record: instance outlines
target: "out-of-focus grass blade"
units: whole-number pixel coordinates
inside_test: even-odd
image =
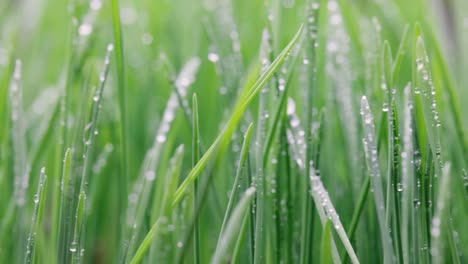
[[[234,210],[218,244],[214,254],[212,258],[211,263],[215,264],[220,263],[230,263],[228,254],[235,240],[239,235],[239,230],[241,227],[244,218],[247,213],[251,203],[254,197],[255,191],[255,187],[250,187],[245,193]]]
[[[15,182],[14,184],[15,188],[15,196],[16,202],[19,207],[23,207],[26,198],[29,181],[29,164],[27,158],[27,153],[25,131],[23,112],[23,93],[21,84],[22,72],[21,61],[17,59],[10,86],[10,100],[12,127],[11,126],[13,147]]]
[[[45,168],[42,168],[41,170],[39,182],[37,191],[33,198],[34,204],[33,217],[32,215],[31,227],[28,239],[27,246],[25,261],[28,264],[37,262],[36,255],[36,242],[37,234],[40,230],[42,217],[45,204],[45,198],[47,187],[47,177],[45,173]]]
[[[443,231],[447,230],[446,227],[448,224],[449,219],[445,217],[449,208],[447,204],[450,197],[450,167],[451,167],[450,163],[445,163],[443,168],[442,175],[439,186],[438,195],[435,214],[432,219],[431,228],[431,254],[433,258],[434,263],[439,264],[444,263],[444,256],[443,235]],[[453,263],[460,262],[454,259]]]

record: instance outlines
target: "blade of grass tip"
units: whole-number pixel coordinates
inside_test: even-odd
[[[373,191],[375,204],[380,230],[381,240],[384,253],[384,263],[392,263],[394,259],[392,244],[389,229],[389,223],[386,222],[385,215],[384,192],[383,193],[382,179],[380,171],[380,167],[378,161],[378,157],[375,134],[374,121],[367,99],[364,95],[361,101],[361,112],[364,129],[364,136],[363,141],[367,164],[371,181],[371,190]]]
[[[152,226],[129,263],[136,264],[141,262],[146,252],[149,248],[154,239],[155,236],[159,231],[161,227],[168,224],[170,215],[173,208],[172,205],[173,194],[177,187],[180,175],[183,160],[184,148],[181,144],[177,149],[173,157],[170,162],[171,164],[170,168],[165,179],[164,186],[167,186],[161,202],[161,209],[158,217],[156,221]]]
[[[103,71],[99,74],[99,84],[98,88],[92,98],[93,102],[91,112],[91,118],[90,123],[87,124],[85,128],[84,145],[84,162],[82,170],[80,192],[84,190],[86,182],[86,178],[90,167],[91,156],[94,144],[94,140],[98,133],[97,125],[99,114],[101,107],[101,103],[104,89],[109,71],[110,59],[114,47],[112,43],[107,46],[107,53],[104,60],[104,67]],[[86,137],[86,132],[88,132],[88,137]]]
[[[193,122],[190,108],[186,99],[187,92],[188,88],[195,80],[195,76],[198,70],[201,63],[200,59],[198,57],[194,57],[185,63],[178,76],[173,82],[174,86],[174,93],[177,97],[178,102],[183,111],[185,117],[190,125],[193,125]],[[169,64],[169,62],[166,63]]]
[[[193,107],[192,114],[193,129],[192,136],[192,166],[195,166],[199,159],[200,153],[199,127],[198,114],[198,108],[197,97],[194,92],[192,100],[192,109]],[[194,264],[200,264],[200,227],[197,219],[195,219],[194,242]],[[194,184],[194,192],[193,207],[195,210],[199,200],[199,186],[198,179],[195,179]]]
[[[446,216],[449,209],[447,205],[448,201],[450,197],[450,163],[446,163],[443,168],[442,174],[442,178],[439,185],[438,196],[436,207],[435,215],[432,219],[431,226],[431,236],[432,240],[431,247],[431,254],[434,263],[439,264],[445,262],[444,253],[444,249],[442,232],[447,224],[447,220],[450,220]]]
[[[34,204],[34,208],[31,223],[30,233],[29,234],[25,259],[25,263],[29,264],[32,263],[36,263],[37,259],[36,258],[36,237],[38,232],[41,226],[43,211],[45,204],[45,198],[47,187],[46,182],[47,184],[47,177],[45,173],[45,168],[41,168],[40,177],[38,186],[37,191],[33,198]]]
[[[81,247],[82,247],[83,241],[81,241],[81,236],[83,225],[84,225],[83,220],[83,216],[85,208],[86,196],[84,191],[81,191],[79,195],[75,218],[75,225],[74,230],[73,239],[70,245],[69,250],[71,253],[71,263],[81,263],[82,254],[83,254]]]
[[[208,162],[218,145],[227,138],[230,138],[246,109],[265,84],[272,76],[275,70],[279,67],[301,35],[302,29],[302,25],[296,34],[280,55],[275,60],[253,85],[249,90],[250,91],[246,97],[239,101],[225,127],[194,168],[190,172],[186,179],[181,184],[174,195],[173,206],[175,206],[179,203],[186,192],[187,187],[196,179]]]
[[[84,222],[82,216],[84,208],[83,207],[84,199],[86,199],[85,193],[85,189],[87,181],[87,177],[90,167],[91,157],[94,145],[95,138],[98,133],[97,126],[98,120],[104,88],[106,84],[107,76],[109,71],[110,59],[114,46],[110,43],[107,47],[107,52],[104,61],[104,68],[99,76],[99,85],[92,98],[93,104],[92,102],[90,122],[86,125],[83,138],[84,144],[84,161],[81,169],[80,192],[78,196],[78,205],[76,213],[76,217],[74,225],[73,238],[69,249],[71,253],[71,258],[72,262],[80,262],[82,256],[81,252],[77,253],[77,251],[81,251],[81,231],[84,227]]]
[[[462,151],[465,157],[468,156],[468,141],[467,134],[464,129],[463,120],[463,114],[460,107],[460,101],[457,99],[461,97],[457,93],[455,83],[451,74],[446,60],[436,36],[434,30],[429,30],[429,39],[433,45],[434,51],[435,60],[440,66],[441,71],[443,76],[445,90],[448,92],[448,101],[450,102],[448,105],[452,113],[455,124],[455,128],[458,136],[462,142]],[[431,25],[426,28],[431,28]]]
[[[333,226],[347,252],[350,257],[351,262],[354,264],[359,263],[357,256],[345,231],[340,220],[338,215],[329,196],[328,192],[325,188],[319,176],[316,175],[315,169],[310,163],[310,171],[309,175],[311,187],[311,194],[320,217],[323,225],[325,225],[326,220],[329,219]],[[340,257],[333,239],[331,239],[331,248],[333,259],[335,263],[341,263]]]
[[[239,231],[241,227],[244,217],[248,214],[248,210],[252,201],[254,197],[255,191],[255,187],[249,187],[245,192],[245,193],[234,210],[232,214],[224,232],[223,233],[211,260],[211,263],[215,264],[222,263],[230,263],[228,254],[231,249],[234,242],[235,242],[235,238],[239,236]]]
[[[127,191],[128,162],[127,135],[127,118],[126,95],[124,53],[123,41],[120,17],[119,4],[119,0],[112,0],[111,2],[114,37],[116,60],[118,90],[120,118],[120,125],[121,147],[121,156],[122,160],[121,165],[122,170],[118,182],[120,197],[119,206],[121,211],[126,208],[127,196],[128,198]],[[123,223],[124,217],[122,213],[119,221]]]
[[[430,62],[426,50],[424,42],[421,36],[418,36],[416,42],[415,50],[416,62],[416,75],[415,84],[418,88],[418,90],[415,89],[415,96],[421,99],[424,116],[424,121],[427,128],[426,130],[430,146],[432,151],[435,156],[436,165],[436,174],[440,176],[442,164],[440,137],[440,129],[441,123],[439,118],[439,114],[437,110],[437,103],[435,97],[436,91],[432,79],[432,75],[430,71]]]
[[[332,258],[331,241],[331,224],[329,219],[327,219],[324,226],[322,236],[321,247],[321,251],[320,263],[323,264],[332,264],[333,262]]]
[[[392,83],[395,84],[396,82],[396,78],[401,75],[400,74],[400,69],[405,53],[405,46],[406,46],[409,34],[409,25],[406,25],[404,29],[403,34],[400,41],[399,47],[395,56],[395,59],[393,63],[392,70]]]
[[[276,135],[278,126],[282,117],[285,113],[287,103],[289,87],[291,86],[293,76],[295,72],[294,69],[297,64],[297,60],[299,56],[296,55],[292,59],[289,65],[290,66],[287,70],[288,74],[284,86],[284,90],[281,94],[279,99],[280,103],[276,109],[274,118],[272,122],[268,133],[266,137],[266,143],[263,151],[264,157],[263,167],[266,167],[266,163],[267,163],[269,159],[268,157]],[[298,51],[302,45],[303,41],[300,41],[297,45],[299,46]]]
[[[234,202],[237,196],[238,187],[239,183],[247,156],[249,148],[252,131],[253,125],[251,122],[244,136],[244,141],[241,149],[239,162],[237,167],[234,182],[231,191],[228,203],[223,220],[221,228],[219,234],[218,241],[220,241],[225,229],[229,216],[231,213]]]

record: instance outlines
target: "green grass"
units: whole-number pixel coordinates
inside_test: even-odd
[[[468,95],[466,70],[468,66],[468,5],[465,0],[439,1],[437,7],[431,1],[375,0],[226,0],[214,1],[84,0],[4,1],[0,3],[0,263],[415,263],[468,263],[468,173],[468,105],[463,102]]]

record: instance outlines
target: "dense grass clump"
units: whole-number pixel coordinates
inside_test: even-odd
[[[0,9],[0,263],[444,263],[468,263],[468,132],[468,106],[465,102],[468,97],[468,3],[464,0],[441,1],[417,0],[200,0],[134,0],[1,0]]]

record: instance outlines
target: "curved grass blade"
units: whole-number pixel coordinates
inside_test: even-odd
[[[250,187],[245,193],[234,210],[232,214],[224,232],[223,233],[212,258],[211,263],[215,264],[222,263],[230,263],[228,255],[231,248],[236,237],[238,237],[244,217],[248,214],[248,210],[252,201],[254,197],[255,191],[255,187]]]

